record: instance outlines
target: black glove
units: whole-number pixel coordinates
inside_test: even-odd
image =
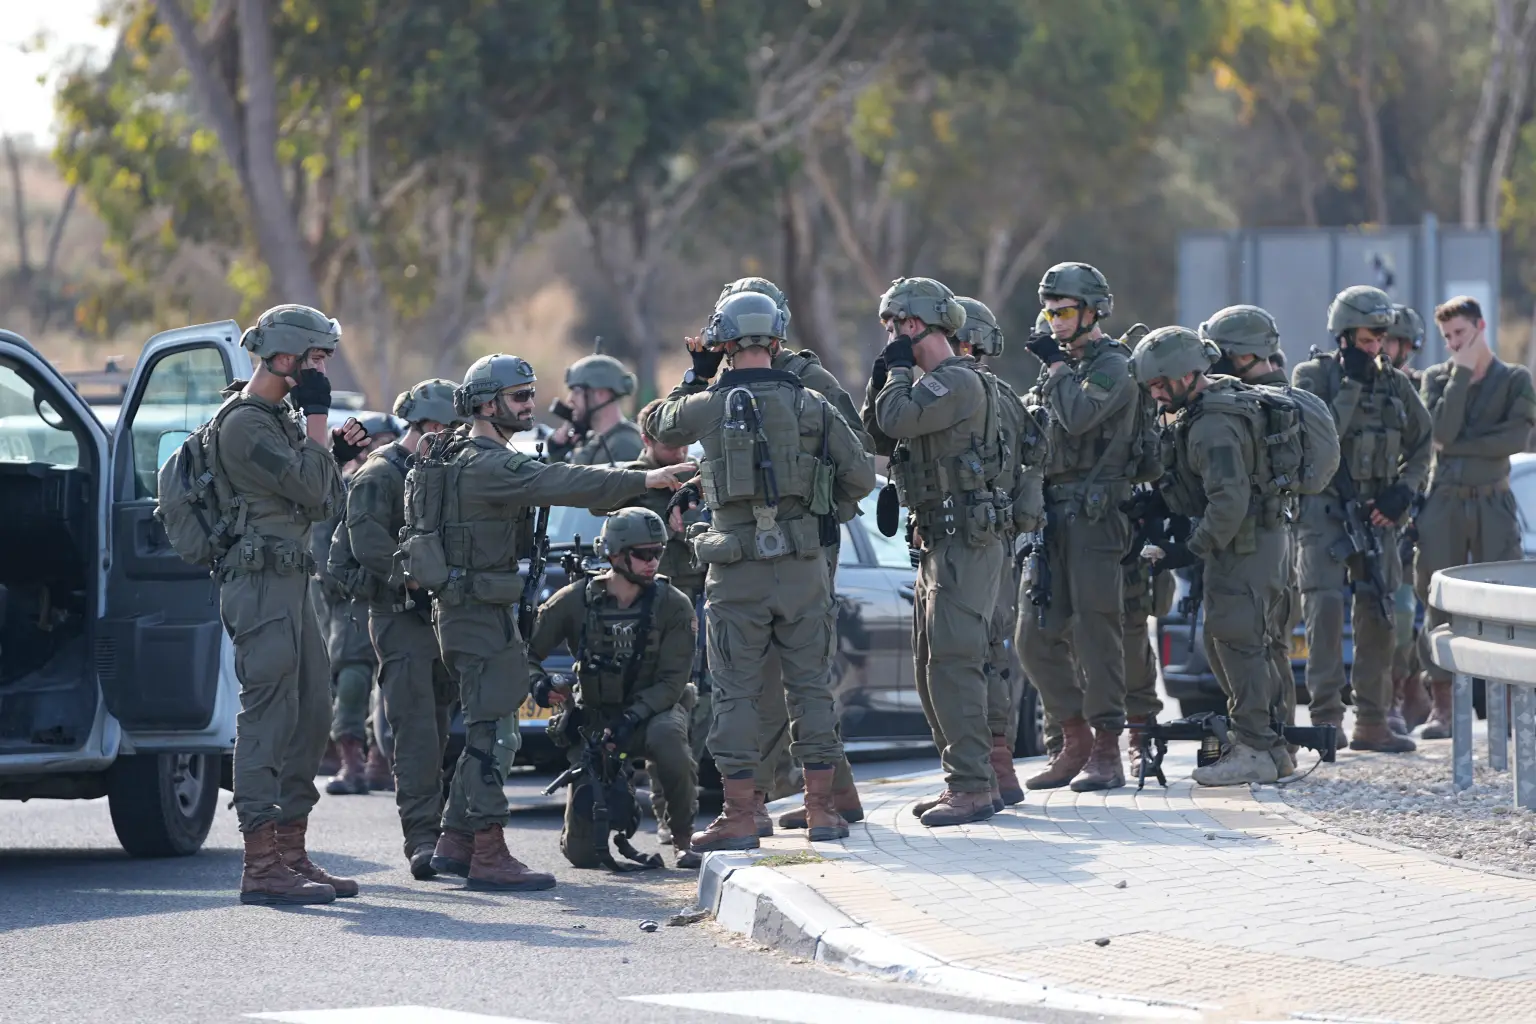
[[[544,676],[535,682],[531,690],[531,695],[536,704],[542,708],[552,708],[551,695],[555,688],[555,682],[552,677]]]
[[[1155,572],[1186,568],[1201,561],[1184,543],[1171,543],[1163,547],[1164,556],[1155,562]]]
[[[875,358],[871,370],[872,389],[877,394],[884,386],[888,378],[888,367],[883,354]]]
[[[1413,501],[1413,492],[1403,483],[1394,483],[1383,489],[1376,497],[1373,503],[1375,509],[1388,519],[1397,521],[1407,512]]]
[[[1346,345],[1339,351],[1343,372],[1349,377],[1362,383],[1369,383],[1376,374],[1376,363],[1374,358],[1362,350],[1352,345]]]
[[[332,388],[328,377],[318,369],[306,368],[299,371],[299,382],[291,388],[289,393],[304,415],[323,415],[329,412],[331,405]]]
[[[724,357],[724,351],[711,351],[707,349],[702,349],[690,352],[693,370],[697,377],[703,380],[712,380],[717,373]]]
[[[670,497],[663,515],[663,521],[670,527],[670,520],[673,510],[680,508],[685,515],[702,500],[699,486],[695,483],[679,487]]]
[[[899,335],[887,343],[882,351],[880,358],[888,368],[911,368],[915,366],[912,338],[903,335]]]
[[[1026,348],[1040,358],[1047,368],[1058,362],[1065,362],[1066,356],[1053,334],[1043,333],[1032,335],[1027,343]]]
[[[338,466],[343,466],[351,462],[366,449],[369,436],[365,433],[361,442],[354,444],[346,440],[341,427],[331,430],[332,450],[333,456]]]
[[[608,742],[615,747],[624,747],[632,737],[642,720],[640,715],[634,710],[625,712],[618,722],[608,730]]]

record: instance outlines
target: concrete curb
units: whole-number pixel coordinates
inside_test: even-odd
[[[804,884],[756,861],[771,857],[772,853],[707,853],[700,873],[698,906],[711,912],[720,926],[756,942],[801,957],[885,980],[910,983],[964,997],[1007,1004],[1036,1006],[1145,1020],[1200,1020],[1205,1006],[1100,994],[1011,977],[943,962],[875,929],[858,924]],[[829,859],[839,859],[832,849],[818,852]]]

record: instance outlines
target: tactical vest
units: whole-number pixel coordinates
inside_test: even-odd
[[[1046,377],[1025,401],[1050,424],[1049,437],[1050,453],[1046,471],[1047,483],[1110,483],[1147,482],[1156,477],[1160,450],[1155,404],[1139,385],[1128,407],[1081,435],[1071,435],[1051,419],[1048,402],[1043,393]],[[1093,344],[1085,355],[1069,372],[1070,386],[1080,387],[1085,383],[1096,383],[1107,392],[1120,382],[1110,377],[1107,370],[1096,365],[1100,354],[1112,348],[1129,355],[1124,345],[1113,339],[1106,338]],[[1069,386],[1068,381],[1062,381],[1057,387]]]
[[[962,364],[983,383],[984,408],[964,422],[940,431],[897,440],[888,469],[903,506],[911,510],[924,537],[959,536],[970,546],[981,546],[996,540],[1012,518],[1011,471],[1005,470],[1004,462],[1016,459],[1009,439],[1004,436],[997,379],[971,362]]]
[[[607,599],[606,590],[598,579],[587,579],[581,591],[585,613],[575,655],[574,671],[578,680],[577,703],[584,709],[618,711],[628,704],[640,679],[650,680],[655,674],[656,646],[653,642],[654,607],[659,587],[668,585],[667,578],[658,575],[655,582],[642,588],[641,595],[630,607],[621,609]]]
[[[370,572],[359,563],[353,553],[345,513],[332,533],[325,571],[338,589],[347,597],[379,606],[398,605],[403,609],[413,605],[406,595],[403,580],[397,576],[384,580]],[[410,466],[410,456],[395,442],[379,450],[373,457],[382,459],[398,472],[403,480],[407,478]]]
[[[1347,469],[1356,487],[1365,497],[1396,481],[1399,474],[1403,435],[1408,423],[1408,413],[1405,404],[1394,392],[1390,374],[1379,374],[1370,384],[1361,386],[1358,400],[1346,424],[1338,404],[1344,376],[1337,354],[1320,353],[1317,358],[1325,366],[1328,394],[1323,396],[1332,409],[1339,426],[1340,465]]]
[[[1242,425],[1243,447],[1240,469],[1248,469],[1249,491],[1248,514],[1234,544],[1236,551],[1251,550],[1254,529],[1277,529],[1283,521],[1285,494],[1257,481],[1261,478],[1268,480],[1265,438],[1261,428],[1262,420],[1250,415],[1250,406],[1226,393],[1250,390],[1231,377],[1222,379],[1180,412],[1170,427],[1163,448],[1163,461],[1168,473],[1162,485],[1163,494],[1170,510],[1176,514],[1197,518],[1203,516],[1208,504],[1203,481],[1193,470],[1189,453],[1189,434],[1195,421],[1205,415],[1227,415]]]

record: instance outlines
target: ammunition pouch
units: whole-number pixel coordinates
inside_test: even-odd
[[[221,560],[219,570],[220,578],[226,580],[253,573],[268,571],[281,575],[315,575],[316,563],[306,544],[298,540],[265,538],[257,534],[247,533],[240,537]]]

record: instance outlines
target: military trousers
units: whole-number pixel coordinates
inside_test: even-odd
[[[1126,686],[1125,709],[1127,717],[1155,717],[1162,711],[1162,704],[1157,695],[1157,666],[1150,638],[1149,616],[1158,613],[1161,604],[1171,601],[1172,575],[1167,572],[1159,573],[1155,579],[1147,572],[1146,562],[1139,561],[1127,569],[1123,578],[1124,611],[1122,620],[1124,677]]]
[[[222,624],[233,641],[241,707],[237,720],[233,775],[234,801],[240,830],[247,833],[271,822],[286,823],[307,817],[320,796],[314,782],[325,749],[330,712],[330,668],[305,574],[265,570],[238,574],[223,580],[218,588]]]
[[[384,700],[384,710],[392,738],[397,810],[401,821],[405,854],[409,857],[418,846],[437,842],[443,811],[443,772],[452,708],[457,699],[457,686],[441,659],[436,634],[424,608],[401,611],[372,610],[368,627],[379,660],[379,681]]]
[[[1215,655],[1212,661],[1228,697],[1228,712],[1234,734],[1247,746],[1262,751],[1284,742],[1275,727],[1280,713],[1282,681],[1272,654],[1271,637],[1280,627],[1290,567],[1286,564],[1287,542],[1284,529],[1255,530],[1255,551],[1240,554],[1228,549],[1214,553],[1204,561],[1204,598],[1202,610],[1206,636]]]
[[[1395,621],[1381,611],[1379,597],[1363,557],[1350,553],[1340,517],[1343,513],[1336,496],[1324,494],[1303,496],[1295,529],[1298,582],[1309,652],[1306,674],[1312,718],[1336,719],[1344,713],[1343,694],[1345,679],[1343,660],[1344,597],[1346,585],[1353,590],[1352,620],[1354,659],[1350,677],[1357,719],[1363,724],[1383,724],[1392,705],[1391,665],[1395,643]],[[1397,588],[1401,570],[1395,528],[1377,529],[1383,551],[1378,563],[1389,602]]]
[[[1010,540],[1002,544],[996,556],[998,563],[998,585],[989,624],[987,657],[984,668],[987,682],[987,724],[991,736],[1005,736],[1011,749],[1018,729],[1017,715],[1022,679],[1016,663],[1013,640],[1017,616],[1019,572],[1012,556],[1012,544]]]
[[[760,757],[763,666],[771,648],[778,654],[788,708],[790,753],[798,764],[834,764],[844,753],[837,734],[830,680],[832,649],[830,580],[822,557],[787,557],[710,565],[706,582],[708,653],[715,702],[708,746],[723,777],[754,776]]]
[[[694,682],[694,693],[691,700],[686,698],[678,704],[687,724],[689,747],[695,762],[695,795],[692,806],[687,810],[689,822],[697,815],[697,766],[705,755],[713,701],[707,666],[707,653],[703,650],[696,652],[697,661]],[[648,770],[652,797],[652,812],[658,822],[668,821],[673,812],[672,799],[661,776]],[[701,595],[703,583],[700,579],[697,591],[690,587],[679,586],[693,601],[697,615],[703,606],[698,599]],[[702,618],[698,623],[698,642],[702,645],[707,643],[707,624]]]
[[[932,542],[924,541],[914,593],[913,642],[916,688],[946,775],[946,787],[957,792],[989,792],[994,779],[989,760],[992,736],[988,724],[988,682],[985,670],[998,582],[1000,548],[995,542],[973,547],[954,536]]]
[[[458,685],[465,726],[465,748],[457,763],[443,818],[443,828],[475,833],[493,825],[505,824],[508,806],[503,786],[511,758],[498,756],[498,741],[506,745],[505,724],[511,718],[512,733],[516,733],[515,713],[530,692],[525,643],[517,628],[515,607],[467,601],[456,606],[434,603],[434,625],[444,664]]]
[[[1130,541],[1130,527],[1124,515],[1114,511],[1093,522],[1068,508],[1052,508],[1047,538],[1047,561],[1051,577],[1051,598],[1042,627],[1036,614],[1019,615],[1017,645],[1025,671],[1039,693],[1046,713],[1059,724],[1082,717],[1096,728],[1112,731],[1123,730],[1126,711],[1123,579],[1121,562]],[[1026,604],[1021,591],[1020,608]]]
[[[1522,559],[1523,553],[1517,505],[1507,483],[1487,488],[1474,489],[1443,485],[1432,490],[1417,518],[1420,541],[1414,567],[1415,591],[1426,608],[1425,637],[1421,643],[1420,660],[1434,682],[1450,682],[1450,675],[1434,663],[1424,648],[1429,630],[1448,621],[1447,616],[1429,606],[1427,598],[1430,580],[1436,571],[1464,564]]]
[[[657,783],[668,796],[666,822],[675,839],[686,839],[692,835],[697,805],[697,763],[689,744],[689,711],[679,704],[640,723],[622,752],[634,758],[643,758],[654,787]],[[608,842],[607,836],[597,837],[591,815],[591,788],[583,783],[568,786],[560,846],[562,853],[574,867],[596,869],[600,864],[597,841]],[[583,745],[574,744],[568,751],[572,764],[579,763]]]

